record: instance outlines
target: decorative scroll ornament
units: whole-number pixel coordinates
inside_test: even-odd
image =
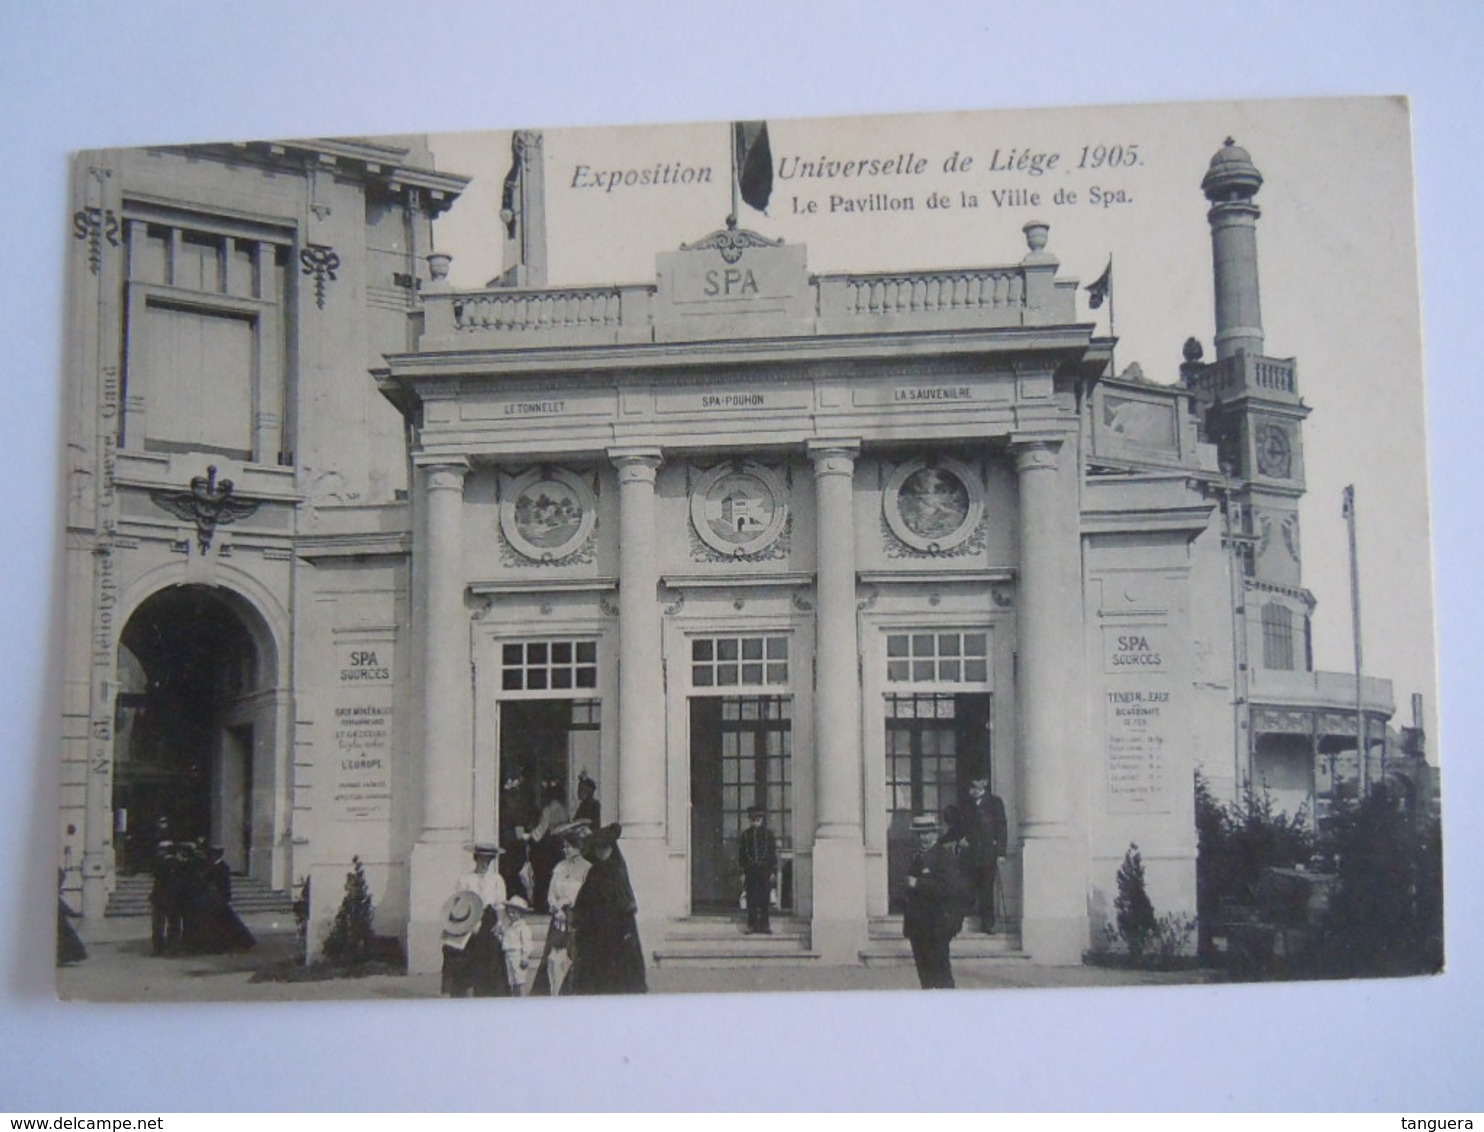
[[[299,252],[302,274],[313,277],[317,308],[325,309],[327,298],[328,282],[336,280],[336,271],[341,265],[340,258],[331,245],[309,244]]]
[[[1290,556],[1297,562],[1301,560],[1301,550],[1298,518],[1295,514],[1284,517],[1281,526],[1281,531],[1284,544]]]
[[[736,264],[748,248],[783,247],[783,239],[771,240],[751,230],[736,228],[736,218],[728,216],[726,228],[714,232],[691,244],[681,244],[680,251],[717,250],[727,264]]]
[[[95,276],[101,272],[104,242],[115,248],[120,246],[119,234],[120,222],[113,210],[94,207],[86,207],[74,213],[72,219],[74,238],[87,242],[89,269]]]
[[[233,499],[233,484],[230,479],[216,480],[217,467],[212,465],[207,468],[207,475],[192,477],[189,491],[150,490],[151,499],[159,506],[177,518],[195,524],[200,554],[205,555],[209,549],[217,526],[230,524],[255,513],[261,502]]]
[[[891,534],[912,550],[934,556],[954,552],[975,537],[984,515],[983,487],[977,474],[964,464],[943,457],[907,462],[896,469],[886,483],[883,500],[884,517]]]

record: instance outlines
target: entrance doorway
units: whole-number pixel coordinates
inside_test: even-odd
[[[792,702],[790,696],[695,696],[690,702],[691,838],[691,903],[693,912],[737,911],[742,891],[737,842],[747,825],[747,809],[755,805],[765,808],[767,825],[777,838],[780,860],[778,895],[781,909],[793,908],[792,838]]]
[[[253,698],[259,690],[260,656],[252,636],[237,610],[211,586],[180,586],[166,589],[143,602],[120,633],[119,690],[115,703],[115,738],[112,806],[119,868],[126,873],[150,868],[162,819],[172,840],[209,840],[222,845],[234,872],[249,869],[253,820]]]
[[[504,852],[499,866],[511,895],[521,892],[537,907],[544,897],[550,872],[562,855],[558,839],[549,836],[536,846],[520,837],[519,831],[530,831],[539,825],[544,807],[554,801],[561,806],[561,821],[572,814],[577,802],[577,781],[584,774],[598,784],[601,732],[601,702],[596,699],[559,699],[506,700],[500,704],[499,747],[500,795],[498,813],[499,842]],[[521,869],[530,863],[531,886],[521,880]]]
[[[910,828],[911,818],[918,813],[940,817],[948,805],[969,806],[967,789],[970,778],[991,774],[990,693],[949,694],[888,694],[885,707],[888,893],[889,911],[902,912],[906,876],[918,843]]]

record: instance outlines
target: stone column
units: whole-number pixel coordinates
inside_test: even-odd
[[[811,441],[808,453],[814,464],[816,493],[816,667],[814,745],[816,827],[812,861],[812,946],[827,964],[856,964],[867,937],[863,832],[861,704],[858,660],[860,653],[857,625],[853,474],[859,441]]]
[[[413,972],[437,971],[441,964],[439,910],[469,858],[464,844],[472,832],[472,749],[470,739],[472,692],[462,544],[462,504],[467,462],[460,459],[434,462],[418,468],[423,508],[421,554],[413,568],[421,617],[414,620],[421,671],[419,715],[416,732],[421,766],[422,831],[412,852],[409,965]]]
[[[1059,442],[1036,440],[1014,446],[1019,481],[1018,662],[1016,691],[1019,738],[1019,779],[1022,791],[1023,891],[1022,943],[1039,963],[1078,963],[1087,944],[1085,866],[1068,833],[1070,783],[1064,754],[1068,741],[1067,718],[1081,711],[1085,701],[1081,638],[1079,533],[1075,500],[1061,482],[1066,469],[1059,467]]]
[[[618,473],[620,516],[618,770],[617,814],[623,828],[621,843],[639,907],[640,934],[648,950],[659,944],[658,934],[674,907],[674,887],[667,878],[666,813],[667,758],[655,514],[655,483],[662,456],[656,448],[611,449],[608,454]]]

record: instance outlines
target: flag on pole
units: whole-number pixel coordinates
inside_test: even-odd
[[[502,188],[500,218],[506,230],[507,239],[515,239],[517,224],[518,192],[523,170],[523,152],[518,131],[512,135],[511,166],[505,177]]]
[[[766,213],[773,185],[773,167],[767,125],[765,121],[733,122],[733,147],[734,169],[742,201],[759,211]]]
[[[1348,520],[1353,518],[1354,514],[1354,488],[1352,484],[1343,488],[1342,501],[1342,517]]]
[[[1090,309],[1098,309],[1111,294],[1112,280],[1112,262],[1111,256],[1103,273],[1092,283],[1085,288],[1089,295],[1088,304]]]

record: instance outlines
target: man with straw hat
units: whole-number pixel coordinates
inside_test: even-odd
[[[911,827],[919,842],[906,877],[905,908],[903,933],[910,943],[921,986],[925,989],[953,989],[955,984],[951,969],[950,944],[962,926],[964,891],[958,862],[947,848],[940,843],[936,816],[925,814],[913,817]]]

